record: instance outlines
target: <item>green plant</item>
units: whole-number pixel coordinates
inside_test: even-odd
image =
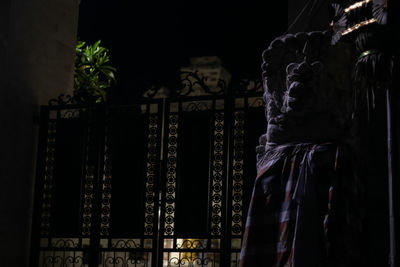
[[[101,40],[99,40],[92,45],[87,44],[82,41],[78,41],[76,47],[76,51],[74,71],[74,96],[79,102],[83,102],[85,103],[93,101],[98,103],[107,101],[107,90],[115,83],[116,79],[115,77],[116,69],[107,63],[110,61],[109,50],[100,46]]]

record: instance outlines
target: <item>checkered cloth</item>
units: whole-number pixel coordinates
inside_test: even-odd
[[[293,144],[269,148],[259,167],[249,208],[245,232],[242,246],[240,267],[311,267],[334,266],[360,266],[361,214],[361,189],[360,184],[353,172],[351,153],[348,148],[330,143],[316,145],[312,144]]]

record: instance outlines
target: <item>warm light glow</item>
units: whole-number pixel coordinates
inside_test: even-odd
[[[376,22],[376,19],[373,18],[365,21],[363,21],[345,30],[342,34],[343,35],[345,35],[363,26]]]
[[[371,1],[373,0],[363,0],[365,1],[361,1],[354,4],[345,9],[344,12],[347,13],[352,10],[360,7],[365,4],[366,4]]]

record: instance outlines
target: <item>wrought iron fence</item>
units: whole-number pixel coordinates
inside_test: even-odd
[[[33,229],[31,266],[154,266],[159,267],[196,266],[231,267],[238,266],[241,242],[252,185],[255,177],[255,148],[259,137],[266,129],[261,85],[259,81],[246,80],[237,87],[244,89],[229,92],[225,84],[220,91],[210,89],[191,97],[192,87],[182,90],[183,94],[170,98],[147,98],[140,103],[128,106],[80,105],[64,105],[60,99],[56,104],[42,107]]]

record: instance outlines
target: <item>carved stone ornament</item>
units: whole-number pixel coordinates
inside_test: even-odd
[[[345,138],[349,133],[349,121],[351,113],[351,68],[352,50],[344,44],[330,45],[331,35],[327,32],[311,32],[307,33],[288,34],[275,39],[263,53],[262,75],[264,90],[264,99],[266,103],[266,116],[268,123],[267,133],[261,137],[261,145],[258,149],[262,154],[265,145],[275,145],[298,142],[320,142],[336,140]]]

